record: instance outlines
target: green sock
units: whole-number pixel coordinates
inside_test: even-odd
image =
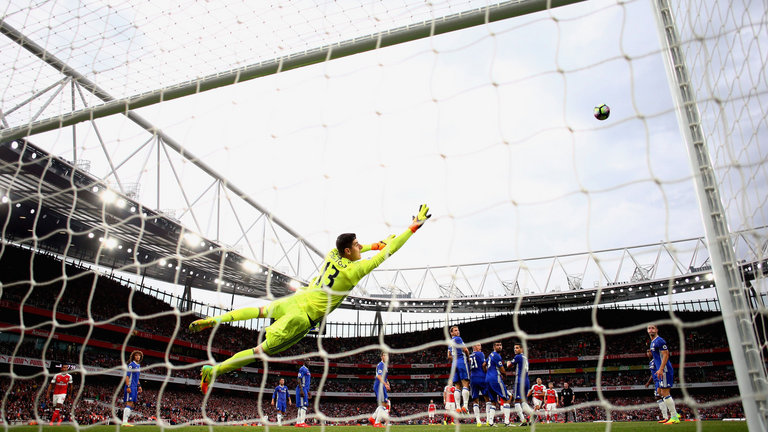
[[[236,353],[235,355],[221,363],[214,366],[214,374],[218,376],[240,368],[254,361],[256,357],[253,352],[253,348]]]
[[[227,322],[245,320],[257,318],[263,318],[267,315],[262,316],[261,312],[259,307],[247,307],[228,312],[219,316],[223,322]]]

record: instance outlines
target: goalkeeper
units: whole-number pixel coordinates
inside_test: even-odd
[[[192,332],[196,332],[215,326],[220,323],[258,318],[273,318],[273,323],[265,329],[265,339],[259,346],[242,351],[221,363],[212,366],[206,365],[202,367],[200,387],[203,393],[207,392],[209,385],[217,376],[240,368],[254,361],[261,353],[272,355],[285,350],[298,342],[329,313],[336,309],[360,280],[398,250],[431,216],[427,205],[421,205],[409,228],[397,237],[393,236],[384,241],[362,246],[358,241],[355,234],[347,233],[339,235],[336,241],[336,247],[327,254],[320,273],[310,284],[292,295],[278,299],[265,306],[241,308],[218,316],[193,321],[188,328]],[[361,253],[378,249],[378,254],[369,259],[361,260]]]

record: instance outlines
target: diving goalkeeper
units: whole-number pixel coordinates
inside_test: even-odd
[[[370,245],[360,245],[355,234],[347,233],[339,235],[336,241],[336,247],[327,254],[320,273],[307,287],[302,288],[292,295],[278,299],[265,306],[241,308],[218,316],[193,321],[188,328],[192,332],[196,332],[215,326],[220,323],[258,318],[273,318],[273,323],[265,329],[265,339],[259,346],[242,351],[221,363],[212,366],[206,365],[202,367],[200,387],[203,393],[207,392],[209,385],[217,376],[240,368],[254,361],[261,353],[272,355],[285,350],[298,342],[329,313],[336,309],[360,280],[398,250],[431,216],[427,205],[421,205],[409,228],[401,234]],[[369,259],[361,260],[361,253],[378,249],[378,254]]]

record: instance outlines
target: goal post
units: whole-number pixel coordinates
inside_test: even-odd
[[[760,314],[766,311],[754,311],[750,306],[748,288],[739,274],[739,266],[734,251],[725,208],[721,199],[717,177],[711,158],[693,84],[690,79],[685,53],[682,47],[677,25],[669,0],[652,0],[665,59],[665,65],[678,119],[679,126],[687,148],[711,262],[716,289],[722,310],[723,318],[745,414],[750,430],[768,430],[768,382],[765,362],[753,322],[753,314]]]

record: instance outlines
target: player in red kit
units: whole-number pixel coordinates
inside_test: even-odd
[[[544,400],[545,388],[540,377],[536,379],[536,384],[533,385],[529,391],[527,395],[530,399],[532,395],[532,400],[534,412],[531,416],[530,420],[533,421],[537,417],[541,417],[540,410],[542,406],[542,401]]]
[[[453,384],[450,384],[444,388],[443,398],[445,405],[446,413],[444,416],[443,425],[448,424],[448,420],[450,420],[450,424],[455,424],[454,419],[454,415],[456,408],[455,395],[454,395],[456,388]]]
[[[556,410],[557,406],[558,396],[557,392],[554,388],[553,382],[549,382],[548,387],[545,392],[545,409],[546,413],[547,423],[558,420]]]
[[[433,400],[430,400],[430,402],[428,406],[428,413],[429,423],[430,425],[434,424],[435,418],[436,409],[436,405]]]
[[[53,426],[54,422],[61,424],[63,417],[61,413],[61,409],[65,401],[69,389],[73,382],[71,375],[67,373],[69,366],[65,364],[61,366],[61,372],[55,375],[49,384],[48,389],[48,397],[51,399],[54,410],[49,424]],[[53,391],[53,397],[50,396]]]

